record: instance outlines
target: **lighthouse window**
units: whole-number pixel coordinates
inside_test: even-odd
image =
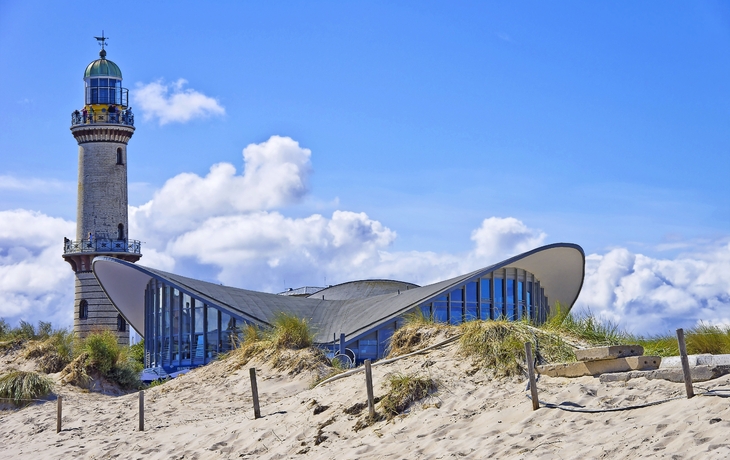
[[[126,332],[126,322],[122,316],[118,314],[117,319],[117,331],[120,332]]]
[[[101,78],[103,79],[99,79],[99,86],[104,87],[109,86],[108,81],[109,83],[109,79],[105,78]]]
[[[116,164],[119,165],[123,165],[123,161],[122,150],[121,148],[117,148],[116,157]]]
[[[92,78],[91,81],[90,86],[94,87],[98,87],[99,85],[98,78]]]
[[[85,300],[81,300],[79,306],[79,319],[87,319],[88,317],[88,302]]]

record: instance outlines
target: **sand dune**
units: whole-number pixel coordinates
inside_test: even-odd
[[[455,344],[423,354],[373,368],[376,396],[383,394],[382,382],[389,372],[428,374],[439,381],[439,391],[414,406],[405,414],[355,432],[353,427],[368,411],[348,416],[343,410],[367,399],[362,373],[311,389],[312,375],[290,376],[257,363],[262,419],[253,420],[248,365],[230,374],[226,361],[218,362],[146,391],[146,432],[137,432],[137,394],[115,397],[83,392],[70,386],[58,386],[57,391],[64,397],[63,432],[55,433],[55,401],[0,413],[1,458],[100,458],[165,459],[251,458],[274,459],[295,458],[340,459],[375,458],[393,459],[498,458],[545,458],[549,459],[628,458],[717,459],[730,457],[730,399],[700,395],[690,400],[684,398],[645,408],[619,412],[579,413],[546,408],[533,411],[521,380],[492,380],[482,371],[475,372],[470,363],[456,356]],[[602,383],[591,377],[572,379],[543,377],[538,384],[541,400],[595,408],[622,407],[684,395],[684,385],[658,380],[635,379],[625,383]],[[696,392],[730,387],[729,375],[694,387]]]

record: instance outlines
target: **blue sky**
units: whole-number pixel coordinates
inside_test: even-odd
[[[658,332],[703,321],[730,323],[729,235],[730,5],[720,2],[602,3],[576,2],[402,2],[398,3],[268,2],[128,2],[113,8],[77,3],[7,1],[0,3],[0,153],[0,211],[5,213],[0,234],[0,287],[12,305],[0,308],[0,316],[13,320],[44,315],[69,323],[70,269],[60,261],[60,240],[73,235],[78,147],[68,130],[71,112],[83,105],[83,68],[99,54],[93,35],[108,34],[108,58],[121,67],[137,118],[135,134],[129,145],[130,204],[133,208],[130,226],[146,242],[141,263],[248,288],[276,291],[290,286],[384,276],[425,283],[487,264],[530,245],[563,241],[581,244],[589,258],[587,285],[577,307],[590,309],[637,332]],[[186,194],[172,179],[195,174],[204,190],[218,190],[203,218],[189,209],[160,209],[166,195]],[[263,161],[262,171],[291,180],[264,187],[244,178],[243,148],[252,145],[251,161]],[[231,235],[227,247],[207,247],[201,242],[239,233],[242,228],[260,229],[260,238],[242,241]],[[47,286],[36,286],[18,274],[54,262]],[[207,176],[218,162],[233,165],[238,176]],[[274,238],[263,222],[294,232]],[[294,176],[280,175],[283,163],[298,165]],[[182,220],[191,225],[162,227],[154,223]],[[248,196],[245,206],[232,197]],[[40,228],[32,239],[27,227]]]

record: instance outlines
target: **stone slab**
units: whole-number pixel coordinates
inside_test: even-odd
[[[568,377],[597,376],[606,373],[626,372],[633,370],[645,370],[658,369],[661,362],[661,358],[657,356],[639,356],[637,357],[631,357],[582,362],[567,363],[537,366],[536,370],[540,374],[547,375],[553,377]]]
[[[599,347],[576,350],[575,354],[578,361],[590,361],[603,360],[636,356],[642,356],[644,352],[643,346],[637,345],[619,345],[617,346],[611,346]]]
[[[634,371],[618,373],[608,373],[600,375],[599,379],[602,383],[613,382],[624,382],[636,378],[644,378],[649,380],[656,379],[661,379],[676,383],[684,383],[683,373],[681,368],[661,368],[654,370]],[[730,366],[708,366],[703,365],[699,366],[694,366],[690,367],[690,372],[693,382],[702,382],[714,379],[730,373]]]
[[[709,366],[730,366],[730,355],[728,354],[719,355],[705,354],[700,354],[696,355],[688,355],[688,361],[690,366],[698,366],[702,365]],[[672,357],[667,357],[663,358],[660,368],[681,368],[681,361],[679,356],[674,356]]]

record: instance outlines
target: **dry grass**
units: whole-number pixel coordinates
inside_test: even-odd
[[[387,357],[393,357],[407,354],[425,347],[435,342],[439,338],[447,338],[460,332],[457,327],[439,323],[416,323],[407,323],[401,328],[396,330],[389,343]]]
[[[265,330],[253,325],[246,326],[243,331],[243,339],[240,346],[226,356],[229,371],[239,369],[254,359],[268,363],[275,369],[287,371],[291,376],[307,371],[315,372],[319,376],[329,374],[332,367],[322,350],[312,346],[314,335],[305,320],[286,314],[280,314],[275,317],[272,329]]]
[[[42,372],[47,373],[55,373],[60,371],[73,360],[75,337],[73,333],[67,330],[58,330],[49,335],[45,340],[34,340],[27,343],[25,347],[24,356],[27,359],[35,359]]]
[[[508,377],[521,375],[526,372],[525,343],[531,342],[535,351],[535,355],[539,361],[550,363],[575,361],[575,356],[571,347],[563,341],[559,335],[554,334],[537,329],[524,322],[500,321],[470,321],[458,326],[463,334],[459,341],[461,355],[472,359],[477,366],[492,373],[496,377]]]
[[[424,398],[433,392],[437,390],[437,382],[429,376],[411,375],[396,373],[388,376],[384,385],[386,386],[386,395],[380,399],[380,406],[389,420],[396,416],[403,413],[411,404]]]
[[[8,373],[0,376],[0,399],[4,400],[8,400],[17,406],[27,405],[33,402],[31,400],[40,398],[46,396],[51,392],[53,384],[51,379],[35,372],[12,371]]]

